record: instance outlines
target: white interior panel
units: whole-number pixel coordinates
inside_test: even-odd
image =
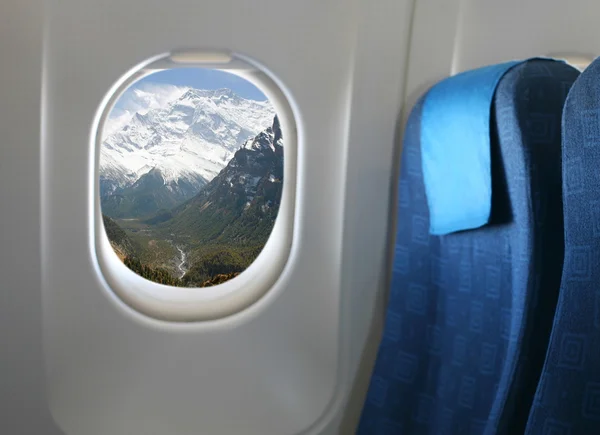
[[[0,317],[0,432],[15,434],[38,434],[59,435],[48,409],[45,392],[42,341],[42,314],[40,284],[40,163],[39,159],[41,74],[42,58],[42,32],[43,18],[41,1],[3,0],[0,4],[0,104],[0,206]]]
[[[419,94],[431,84],[445,76],[478,67],[514,59],[561,54],[577,57],[582,56],[593,59],[600,54],[600,31],[597,24],[597,18],[600,11],[600,3],[594,0],[508,0],[504,1],[486,0],[416,0],[416,10],[413,23],[407,91],[409,102],[414,102]]]

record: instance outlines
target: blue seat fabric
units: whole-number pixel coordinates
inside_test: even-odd
[[[600,60],[596,60],[581,75],[572,88],[567,99],[563,115],[563,179],[565,242],[565,259],[560,294],[546,359],[526,431],[527,435],[600,435]]]
[[[543,362],[557,299],[563,260],[560,133],[561,112],[565,96],[579,72],[565,64],[549,60],[531,60],[512,68],[500,81],[494,97],[491,116],[492,206],[490,223],[477,229],[436,236],[429,234],[429,217],[421,168],[420,129],[423,100],[419,101],[411,113],[406,129],[398,192],[398,217],[393,274],[384,333],[357,433],[367,435],[523,434]]]

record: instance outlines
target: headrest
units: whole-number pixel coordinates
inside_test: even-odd
[[[434,235],[443,235],[459,231],[477,228],[487,224],[490,220],[492,206],[491,131],[490,127],[494,94],[502,78],[512,68],[531,59],[521,61],[514,61],[482,68],[462,73],[446,79],[431,88],[424,98],[421,122],[421,138],[422,170],[430,217],[430,233]]]

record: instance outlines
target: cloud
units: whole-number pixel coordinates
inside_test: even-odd
[[[138,86],[134,86],[128,89],[119,100],[115,106],[121,109],[132,113],[140,112],[144,113],[151,109],[162,107],[169,102],[178,98],[186,92],[189,88],[185,87],[179,87],[174,85],[153,83],[143,83]]]
[[[145,114],[152,109],[163,107],[170,102],[175,100],[185,93],[189,88],[185,87],[180,87],[173,85],[148,82],[144,82],[138,85],[135,84],[124,92],[115,105],[109,116],[104,127],[103,136],[105,138],[125,126],[131,119],[135,113]]]

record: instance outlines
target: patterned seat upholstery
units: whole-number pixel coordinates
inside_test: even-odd
[[[578,72],[564,63],[548,60],[529,60],[510,69],[499,82],[494,95],[491,113],[492,202],[490,223],[480,228],[438,236],[429,234],[429,214],[421,164],[421,123],[423,99],[413,109],[406,128],[399,184],[398,217],[393,276],[385,328],[358,431],[365,435],[523,434],[543,362],[557,299],[563,261],[563,232],[560,159],[561,139],[560,124],[563,102]]]
[[[600,434],[600,59],[596,61],[584,71],[572,87],[565,105],[563,116],[563,180],[565,243],[565,261],[559,299],[545,363],[531,412],[526,433],[530,435],[591,435]]]

